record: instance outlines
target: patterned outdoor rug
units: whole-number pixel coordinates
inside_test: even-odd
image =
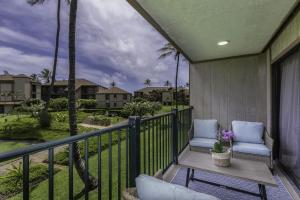
[[[230,190],[229,190],[215,186],[196,181],[189,181],[189,188],[199,192],[201,192],[215,196],[223,200],[257,200],[261,198],[250,195]],[[258,185],[250,181],[243,180],[226,176],[219,175],[206,172],[198,170],[195,170],[195,174],[194,177],[209,181],[241,189],[249,191],[258,193]],[[268,200],[293,200],[278,176],[274,176],[279,187],[272,187],[266,186]],[[185,185],[186,173],[186,168],[180,168],[178,172],[174,178],[173,177],[172,183],[181,185]]]

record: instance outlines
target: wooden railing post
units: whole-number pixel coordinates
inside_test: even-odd
[[[173,147],[173,162],[174,164],[178,164],[178,109],[173,109],[172,112],[172,137],[173,145],[172,143]]]
[[[140,173],[140,130],[141,118],[136,116],[132,116],[130,117],[129,118],[129,187],[135,187],[135,179]]]

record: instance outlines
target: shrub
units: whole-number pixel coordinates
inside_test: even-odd
[[[66,114],[61,113],[57,113],[56,115],[55,113],[55,119],[54,117],[55,121],[60,122],[65,122],[67,118]]]
[[[8,134],[21,135],[32,132],[34,130],[36,130],[37,126],[38,126],[35,119],[31,118],[19,118],[21,119],[16,119],[8,121],[9,120],[5,120],[5,121],[3,124],[1,130],[2,128],[3,133]]]
[[[142,102],[132,102],[128,103],[123,107],[122,114],[123,117],[136,116],[143,116],[149,113],[149,114],[153,115],[158,111],[161,109],[161,104],[158,102],[153,102],[146,101]]]
[[[97,115],[95,116],[88,116],[84,121],[84,123],[96,125],[105,126],[109,126],[111,123],[111,119],[109,118]]]
[[[46,111],[41,111],[38,116],[39,118],[39,123],[42,128],[49,128],[51,125],[51,115]]]
[[[95,99],[80,99],[76,102],[78,103],[78,107],[81,108],[88,109],[92,109],[96,108],[96,106],[97,104]]]
[[[54,110],[58,111],[67,110],[68,106],[68,99],[64,97],[63,98],[59,98],[51,99],[49,103],[49,107]]]
[[[0,186],[1,184],[0,191],[0,196],[4,196],[5,198],[4,199],[8,198],[17,194],[21,192],[22,192],[23,169],[23,168],[21,163],[19,163],[17,167],[17,165],[13,165],[13,168],[7,171],[6,175],[0,177]],[[48,174],[49,174],[47,166],[41,164],[37,164],[32,166],[31,166],[29,170],[30,174],[29,180],[30,182],[30,186],[31,188],[35,186],[39,183],[48,178]],[[55,168],[53,173],[57,173],[60,169]]]

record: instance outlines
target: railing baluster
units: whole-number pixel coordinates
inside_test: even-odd
[[[73,143],[70,143],[69,146],[69,200],[73,200],[73,148],[74,150],[73,146]]]
[[[23,200],[29,200],[29,166],[30,168],[29,163],[29,155],[24,155],[23,158]]]
[[[98,200],[101,200],[102,198],[102,158],[101,153],[102,155],[102,140],[101,136],[102,135],[98,136]]]
[[[53,200],[55,198],[53,197],[54,191],[54,168],[53,161],[54,149],[52,148],[51,147],[48,151],[48,162],[49,178],[49,184],[48,182],[49,186],[48,197],[49,200]]]
[[[151,175],[150,172],[150,122],[149,120],[147,124],[148,128],[148,133],[147,138],[148,136],[147,140],[148,138],[148,146],[147,144],[148,148],[148,174]]]
[[[165,120],[163,116],[162,119],[162,142],[161,140],[162,144],[162,166],[164,170],[165,166],[165,144],[164,146],[165,142],[165,138],[164,140],[165,136]]]
[[[146,125],[143,123],[141,130],[142,130],[141,136],[143,137],[143,166],[144,164],[143,169],[143,173],[146,173]]]
[[[121,198],[121,134],[120,136],[121,132],[122,131],[118,130],[118,199],[120,200]]]
[[[156,137],[156,172],[159,168],[159,164],[158,166],[159,160],[158,162],[159,157],[158,150],[158,121],[156,118],[155,123],[156,135],[155,133]]]
[[[154,149],[155,147],[154,142],[155,144],[154,137],[154,132],[155,126],[154,128],[155,124],[153,119],[152,124],[152,141],[151,139],[152,145],[152,173],[154,174],[155,173],[154,166],[155,161],[154,154]]]
[[[112,132],[109,132],[109,153],[108,160],[109,176],[109,200],[113,199],[112,198]]]
[[[159,154],[160,158],[160,168],[162,168],[162,121],[160,117],[159,119],[160,124],[159,127],[159,144],[160,148],[159,146],[160,152],[160,156]]]
[[[128,135],[129,131],[129,128],[126,128],[126,188],[128,188],[129,180],[128,173],[129,175],[128,164],[128,159],[129,153],[128,155],[129,143],[129,139]]]
[[[85,163],[84,180],[86,181],[84,181],[85,183],[85,199],[88,200],[89,196],[88,189],[88,181],[89,177],[88,172],[89,169],[88,162],[89,164],[88,159],[88,151],[89,153],[88,149],[89,151],[88,146],[88,139],[85,139],[84,144],[84,149],[85,153],[84,157]]]

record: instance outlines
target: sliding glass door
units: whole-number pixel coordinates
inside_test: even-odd
[[[280,163],[284,166],[294,179],[299,187],[300,183],[300,50],[298,50],[283,60],[280,64],[281,77],[280,84],[279,116],[279,155],[279,159]]]

